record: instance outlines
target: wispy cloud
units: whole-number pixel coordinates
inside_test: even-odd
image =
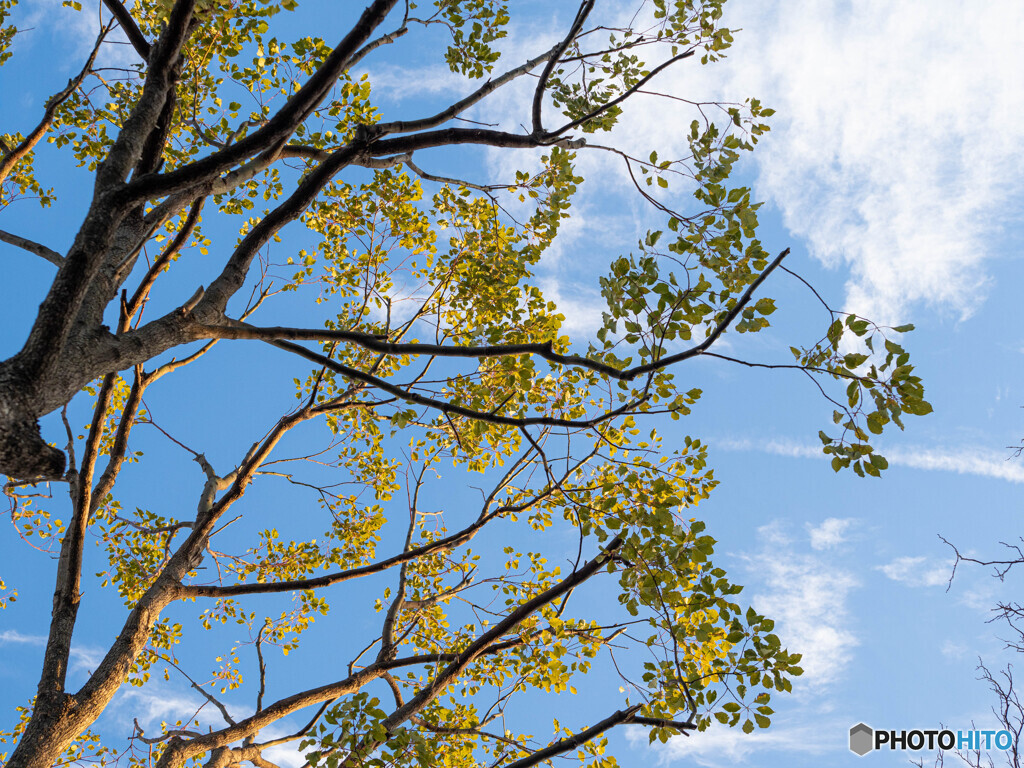
[[[946,564],[937,564],[922,556],[905,556],[894,559],[890,563],[875,567],[890,579],[914,587],[929,586],[943,586],[949,583],[950,575],[950,566]]]
[[[971,649],[967,646],[963,644],[956,643],[951,640],[947,639],[943,644],[941,648],[941,653],[946,657],[953,660],[964,658],[970,653]]]
[[[1024,483],[1024,464],[1009,460],[1005,453],[982,449],[965,448],[956,450],[916,449],[885,450],[886,457],[893,463],[918,469],[944,471],[994,478],[1014,483]]]
[[[714,441],[716,447],[730,451],[756,451],[794,458],[803,458],[822,459],[827,457],[821,452],[821,446],[802,443],[783,438],[781,439],[772,438],[764,440],[752,440],[748,438],[738,439],[731,439],[727,438]]]
[[[774,619],[777,624],[777,633],[789,650],[803,654],[801,665],[805,671],[799,685],[804,691],[819,692],[839,678],[852,658],[852,649],[858,645],[858,639],[847,625],[846,604],[848,594],[860,584],[853,574],[838,566],[833,558],[809,553],[792,541],[778,524],[758,529],[764,546],[758,553],[746,557],[749,569],[756,576],[763,589],[754,595],[752,602],[758,611]]]
[[[751,756],[764,756],[774,752],[788,754],[819,754],[845,747],[841,739],[849,725],[837,724],[834,728],[824,727],[820,722],[813,726],[797,726],[777,725],[768,730],[745,734],[738,729],[715,724],[707,732],[670,739],[666,744],[655,747],[659,763],[664,765],[686,760],[685,764],[695,763],[710,768],[734,768],[737,764],[749,765]],[[627,730],[627,738],[634,747],[643,747],[648,741],[647,729],[632,727]]]
[[[15,20],[17,26],[23,33],[18,35],[15,45],[30,50],[43,45],[50,47],[54,41],[66,55],[61,57],[64,69],[69,71],[80,68],[96,41],[100,31],[100,17],[89,8],[77,11],[69,7],[62,7],[58,0],[28,0],[22,3]],[[141,61],[139,55],[129,43],[123,31],[118,26],[107,35],[96,62],[100,66],[126,67]],[[109,15],[104,7],[100,10],[105,24],[109,20]],[[48,34],[53,34],[53,40],[47,39]]]
[[[911,446],[907,448],[882,448],[880,452],[886,457],[890,464],[925,470],[950,472],[992,478],[1014,483],[1024,483],[1024,463],[1008,460],[1007,454],[983,448],[965,447],[950,449],[937,449]],[[772,439],[767,440],[727,439],[716,441],[717,446],[726,450],[739,451],[756,451],[795,458],[825,459],[820,446],[786,439]]]
[[[816,550],[832,549],[847,541],[846,532],[858,522],[852,518],[828,518],[818,526],[807,525],[811,547]]]
[[[72,672],[78,672],[91,673],[98,667],[107,650],[96,646],[74,646],[70,649],[71,669]]]
[[[388,99],[392,99],[398,102],[411,98],[421,98],[425,96],[441,96],[458,98],[472,91],[476,84],[442,65],[413,68],[391,65],[378,65],[368,70],[374,90]]]
[[[813,255],[831,265],[845,264],[852,272],[847,287],[847,308],[885,322],[906,319],[909,304],[923,301],[967,316],[978,304],[988,282],[983,263],[996,252],[1000,227],[1012,221],[1023,191],[1024,160],[1017,149],[1024,138],[1024,126],[1010,116],[1024,112],[1024,94],[1016,74],[1024,69],[1024,50],[1018,42],[1024,23],[1024,6],[1016,0],[994,0],[976,8],[955,0],[869,0],[852,4],[843,0],[795,0],[785,3],[739,3],[728,23],[742,28],[727,70],[732,73],[732,89],[761,97],[780,112],[771,137],[758,153],[760,194],[778,205],[790,231],[806,240]]]
[[[22,633],[16,630],[5,630],[0,633],[0,644],[8,643],[36,645],[39,646],[45,645],[47,637],[39,635],[30,635]]]
[[[96,668],[103,657],[105,650],[95,646],[73,645],[70,650],[71,672],[90,672]],[[5,630],[0,633],[0,645],[7,644],[16,644],[42,647],[46,646],[47,638],[43,635],[26,634],[15,630]]]
[[[225,724],[219,711],[211,704],[204,699],[190,692],[182,692],[172,685],[156,681],[157,685],[151,684],[141,689],[123,689],[116,698],[111,709],[112,714],[125,725],[129,725],[136,721],[152,736],[158,731],[161,723],[190,722],[198,720],[201,726],[221,727]]]

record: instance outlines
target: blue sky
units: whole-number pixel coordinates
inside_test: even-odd
[[[777,110],[771,134],[741,169],[763,201],[761,238],[771,252],[793,247],[788,263],[836,306],[887,323],[913,322],[918,329],[905,338],[936,412],[883,439],[891,467],[880,481],[832,473],[814,437],[832,412],[802,377],[753,372],[702,360],[686,371],[706,393],[682,429],[707,441],[720,486],[698,511],[719,543],[719,559],[760,611],[776,618],[779,634],[792,650],[804,653],[805,671],[792,696],[777,699],[774,728],[748,736],[725,727],[651,748],[640,728],[616,734],[621,764],[792,766],[836,764],[906,765],[908,756],[897,753],[856,758],[846,750],[846,731],[859,720],[884,728],[993,727],[990,695],[975,676],[978,657],[994,668],[1006,661],[998,628],[986,622],[996,601],[1019,594],[1017,580],[997,581],[982,569],[964,568],[946,591],[953,556],[939,534],[979,557],[999,554],[999,541],[1017,540],[1024,465],[1009,449],[1024,437],[1024,331],[1019,321],[1024,161],[1024,86],[1024,6],[1014,0],[973,3],[948,0],[788,0],[784,3],[735,0],[728,23],[741,29],[728,59],[712,68],[681,67],[658,82],[659,89],[697,100],[759,98]],[[617,165],[600,156],[580,163],[587,185],[560,242],[541,264],[541,286],[558,301],[573,335],[587,335],[599,316],[595,274],[653,224],[625,187]],[[48,561],[7,535],[0,537],[1,574],[21,591],[19,602],[0,616],[0,706],[9,709],[31,692],[49,605]],[[764,287],[782,308],[767,333],[729,340],[731,354],[762,361],[785,359],[789,344],[816,340],[824,314],[804,287],[779,274]],[[442,64],[394,60],[366,63],[383,105],[397,109],[444,101],[464,87]],[[37,302],[51,268],[0,245],[8,275],[1,290],[0,327],[17,330],[1,342],[5,356],[23,336],[24,314]],[[625,118],[615,138],[671,156],[690,118],[651,98]],[[141,710],[140,722],[157,722],[171,706],[195,695],[171,684],[154,696],[144,691],[123,693],[109,717]],[[29,125],[40,106],[33,83],[0,70],[5,113],[22,116],[8,131]],[[65,213],[51,209],[40,216],[26,207],[0,212],[0,227],[63,246],[44,236]],[[536,25],[507,40],[508,62],[555,28],[538,3]],[[99,622],[85,626],[74,660],[80,671],[95,662],[104,635]],[[511,168],[505,155],[474,156],[466,176],[482,180]],[[261,370],[249,381],[250,393],[269,402],[291,384]],[[82,19],[63,11],[53,38],[71,47],[80,38]],[[243,424],[262,423],[229,397],[208,405]],[[169,455],[166,493],[172,493],[189,462]],[[520,123],[515,91],[490,118]],[[24,6],[35,24],[60,3],[38,0]],[[253,363],[254,351],[228,352],[223,365]],[[23,71],[42,54],[41,47],[25,42]],[[170,392],[154,402],[156,414],[177,404]],[[558,706],[569,712],[582,704],[564,696]],[[48,73],[59,88],[69,73]],[[228,458],[232,446],[212,446]]]

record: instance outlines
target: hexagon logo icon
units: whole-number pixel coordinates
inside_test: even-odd
[[[849,735],[849,746],[850,750],[859,756],[864,756],[873,749],[873,729],[865,723],[861,722],[850,728]]]

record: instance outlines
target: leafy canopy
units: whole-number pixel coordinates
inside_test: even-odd
[[[58,273],[20,354],[0,366],[0,432],[0,451],[15,530],[28,544],[57,553],[55,609],[37,695],[4,731],[9,764],[268,765],[273,748],[298,749],[310,766],[529,766],[566,753],[594,767],[617,764],[605,750],[609,729],[627,722],[649,727],[651,740],[720,723],[749,731],[770,726],[772,694],[789,690],[800,663],[712,559],[715,542],[694,509],[717,485],[701,440],[660,436],[665,420],[687,416],[703,393],[677,384],[676,373],[704,357],[803,372],[837,403],[833,432],[820,435],[834,467],[877,476],[887,465],[869,442],[889,424],[930,410],[895,329],[835,311],[822,338],[784,362],[737,361],[715,350],[723,333],[760,333],[777,307],[761,288],[789,251],[773,257],[757,237],[759,203],[729,177],[766,130],[772,111],[759,103],[696,105],[681,158],[620,150],[615,126],[667,68],[714,63],[732,43],[719,0],[654,0],[620,17],[619,4],[584,0],[551,40],[513,62],[500,54],[522,12],[499,0],[375,1],[360,15],[309,14],[294,0],[103,0],[104,28],[83,69],[47,103],[41,123],[18,134],[24,115],[4,114],[0,207],[7,221],[36,202],[56,228],[71,224],[57,203],[76,166],[94,182],[94,197],[66,254],[3,230],[0,239],[51,261]],[[598,279],[606,306],[593,338],[570,339],[535,274],[585,183],[577,166],[584,153],[613,153],[661,223]],[[463,80],[465,97],[411,116],[376,94],[376,64],[425,50]],[[225,346],[265,342],[261,363],[293,377],[294,397],[269,418],[254,397],[254,430],[198,408],[200,402],[244,397],[249,371],[220,359]],[[174,711],[162,724],[136,719],[129,733],[104,712],[126,684],[154,694],[189,685],[204,709]],[[115,593],[125,608],[103,660],[81,680],[68,670],[71,638],[94,623],[96,589]],[[485,185],[458,178],[478,146],[508,151],[520,170]],[[68,403],[66,459],[22,427]],[[585,683],[594,696],[550,725],[530,712]],[[13,0],[0,0],[0,64],[18,52]],[[126,68],[107,60],[117,26],[136,56]],[[517,129],[505,132],[494,93],[511,91]],[[170,473],[179,487],[173,498],[157,492],[157,479]],[[194,405],[168,414],[169,395],[184,392]],[[65,13],[95,13],[96,5],[67,0]],[[70,493],[39,496],[43,480]]]

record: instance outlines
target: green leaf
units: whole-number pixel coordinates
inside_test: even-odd
[[[882,434],[887,419],[883,413],[879,412],[873,412],[867,416],[867,424],[869,431],[875,434]]]

